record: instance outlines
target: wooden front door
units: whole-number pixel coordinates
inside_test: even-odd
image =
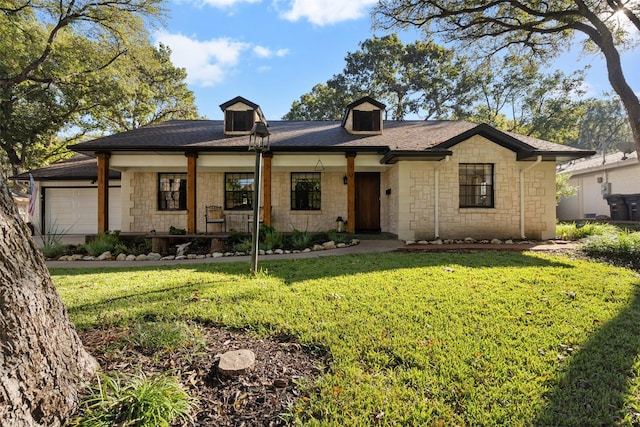
[[[356,232],[380,232],[380,174],[376,172],[357,172],[355,175],[355,226]]]

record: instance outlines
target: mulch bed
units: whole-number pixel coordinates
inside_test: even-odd
[[[312,351],[291,340],[255,339],[241,333],[213,327],[201,326],[201,333],[205,343],[197,348],[184,348],[169,352],[157,352],[153,354],[144,354],[127,342],[126,337],[129,332],[127,328],[94,329],[79,333],[85,346],[98,360],[104,373],[119,376],[134,375],[144,371],[147,375],[155,373],[169,373],[178,378],[189,395],[198,399],[198,403],[192,413],[192,420],[179,426],[286,426],[286,413],[301,395],[300,381],[312,381],[320,375],[325,356],[319,351]],[[254,367],[245,373],[233,378],[227,378],[217,373],[217,366],[220,355],[226,352],[239,349],[250,349],[255,353],[256,361]]]

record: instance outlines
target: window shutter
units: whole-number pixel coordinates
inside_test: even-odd
[[[253,125],[253,119],[254,117],[253,110],[248,110],[245,112],[245,116],[246,126],[244,130],[249,131],[252,129]]]
[[[225,113],[225,131],[232,131],[233,129],[233,111],[231,111],[227,110]]]
[[[373,113],[373,131],[380,131],[381,127],[381,111],[379,110],[375,110],[371,113]]]

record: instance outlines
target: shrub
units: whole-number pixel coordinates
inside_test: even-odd
[[[292,233],[289,238],[292,248],[296,250],[302,250],[311,246],[312,241],[313,237],[310,233],[306,231],[302,231],[294,229]]]
[[[66,253],[68,249],[68,245],[62,244],[59,240],[50,241],[44,242],[40,250],[46,258],[53,258],[57,257]]]
[[[117,254],[116,251],[122,252],[126,251],[126,245],[121,243],[117,234],[103,233],[99,233],[96,237],[89,242],[81,246],[90,256],[98,256],[107,251]]]
[[[186,231],[185,229],[177,228],[173,226],[170,226],[169,230],[169,234],[172,235],[186,235]]]
[[[350,237],[343,233],[339,233],[334,230],[332,230],[328,232],[328,238],[336,243],[347,243],[350,241]]]
[[[260,248],[264,250],[272,250],[284,247],[283,246],[283,239],[282,234],[278,232],[272,227],[263,226],[261,229],[261,237]]]
[[[244,239],[232,245],[232,250],[236,252],[250,252],[251,250],[252,243],[251,239],[244,238]]]
[[[160,375],[147,376],[143,374],[130,378],[112,378],[105,375],[99,377],[99,382],[82,405],[83,415],[72,422],[72,425],[87,427],[133,426],[140,427],[171,426],[177,419],[188,421],[191,407],[195,402],[183,389],[175,377]]]
[[[611,262],[617,265],[625,266],[636,270],[640,270],[640,232],[632,232],[622,231],[615,234],[606,234],[589,237],[581,249],[590,257],[599,258]]]

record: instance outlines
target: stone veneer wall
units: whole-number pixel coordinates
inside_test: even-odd
[[[399,168],[397,164],[392,167],[381,174],[381,231],[396,234],[398,234],[399,216]],[[386,194],[386,190],[391,190],[391,194]]]
[[[434,183],[435,179],[434,170],[440,163],[439,226],[441,238],[520,238],[520,202],[519,171],[533,163],[516,161],[516,153],[500,146],[480,136],[475,136],[450,148],[453,153],[448,163],[430,162],[405,162],[400,165],[399,178],[401,195],[399,205],[399,239],[431,239],[435,237],[434,207],[435,203]],[[525,174],[525,233],[528,238],[541,239],[550,238],[555,235],[555,163],[543,162]],[[494,163],[494,208],[459,208],[459,195],[458,176],[460,163]]]
[[[327,231],[336,228],[336,220],[339,215],[347,221],[347,187],[343,182],[344,172],[321,172],[321,211],[313,211],[291,210],[291,172],[272,172],[272,226],[277,230],[283,232],[290,232],[294,230],[307,231]]]
[[[132,190],[130,193],[132,197],[132,204],[130,209],[133,219],[130,232],[147,232],[154,230],[159,233],[168,233],[171,226],[186,229],[187,223],[186,211],[157,211],[158,175],[156,172],[133,172],[133,179]]]

